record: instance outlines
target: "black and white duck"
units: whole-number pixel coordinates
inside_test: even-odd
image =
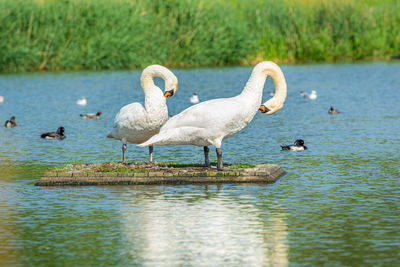
[[[18,125],[16,121],[15,116],[12,116],[9,121],[8,119],[5,123],[5,127],[14,127]]]
[[[282,150],[287,150],[298,151],[302,151],[307,149],[307,148],[304,144],[304,140],[300,139],[297,139],[294,143],[294,145],[282,146],[281,145]]]
[[[59,139],[61,140],[65,138],[64,131],[65,131],[64,127],[59,127],[57,130],[57,132],[49,132],[41,134],[41,138],[50,139]]]

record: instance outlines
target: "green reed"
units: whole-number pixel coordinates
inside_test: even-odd
[[[396,0],[380,0],[359,1],[353,0],[334,1],[288,0],[284,1],[262,0],[234,1],[222,0],[84,0],[0,0],[0,72],[10,72],[43,70],[114,69],[139,68],[155,63],[176,67],[233,65],[238,64],[250,64],[262,60],[274,60],[280,62],[303,62],[387,59],[400,57],[400,3]]]

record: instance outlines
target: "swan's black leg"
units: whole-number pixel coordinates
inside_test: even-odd
[[[127,145],[125,144],[123,144],[122,147],[123,156],[122,161],[123,164],[127,164],[126,157],[125,153],[127,149]]]
[[[216,148],[217,160],[218,161],[217,164],[217,169],[219,170],[223,170],[222,155],[222,150],[220,148]]]
[[[149,163],[152,162],[152,158],[153,146],[149,146],[149,157],[148,161]]]
[[[205,167],[210,167],[209,156],[208,157],[209,149],[207,146],[204,146],[204,150],[205,162]]]

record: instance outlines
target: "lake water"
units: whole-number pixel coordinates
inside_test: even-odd
[[[288,95],[283,109],[271,116],[258,113],[249,126],[235,136],[224,141],[222,149],[224,162],[261,163],[280,164],[288,173],[272,185],[220,185],[77,187],[38,187],[33,185],[49,167],[70,162],[105,162],[121,160],[121,142],[105,138],[111,129],[114,116],[123,105],[144,99],[139,80],[141,71],[72,72],[0,75],[0,94],[6,98],[0,105],[0,123],[15,115],[19,126],[14,128],[0,127],[0,265],[65,266],[128,266],[137,265],[160,266],[273,266],[395,266],[400,260],[400,63],[372,63],[360,64],[282,66],[288,85]],[[189,98],[195,90],[202,100],[239,95],[251,72],[251,67],[182,69],[173,70],[179,80],[178,94],[168,99],[169,113],[175,114],[190,106]],[[204,162],[202,148],[191,146],[155,146],[154,161]],[[147,161],[148,150],[128,143],[127,161]],[[60,126],[65,126],[67,139],[61,141],[40,139],[40,133],[56,130]],[[280,145],[292,144],[298,138],[303,138],[309,149],[302,152],[280,151]],[[99,120],[83,120],[78,114],[99,111],[104,113]],[[303,99],[298,92],[316,90],[319,96],[315,101]],[[269,79],[264,89],[263,103],[274,86]],[[84,95],[89,103],[84,107],[77,106],[74,101]],[[326,113],[332,104],[342,112],[334,116]],[[211,148],[211,160],[216,161],[215,149]]]

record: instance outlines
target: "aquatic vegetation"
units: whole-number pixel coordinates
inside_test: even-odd
[[[45,70],[114,69],[139,68],[155,63],[176,67],[201,66],[215,66],[241,64],[251,64],[263,60],[273,60],[282,62],[339,61],[400,58],[400,2],[395,0],[371,0],[367,1],[345,0],[328,1],[306,0],[253,0],[249,1],[203,0],[182,1],[176,0],[154,1],[124,0],[76,0],[72,1],[34,0],[1,0],[0,5],[0,72],[9,72]]]
[[[231,164],[227,164],[227,166],[228,166],[232,169],[248,168],[253,168],[257,165],[251,164],[238,163],[235,163]]]

